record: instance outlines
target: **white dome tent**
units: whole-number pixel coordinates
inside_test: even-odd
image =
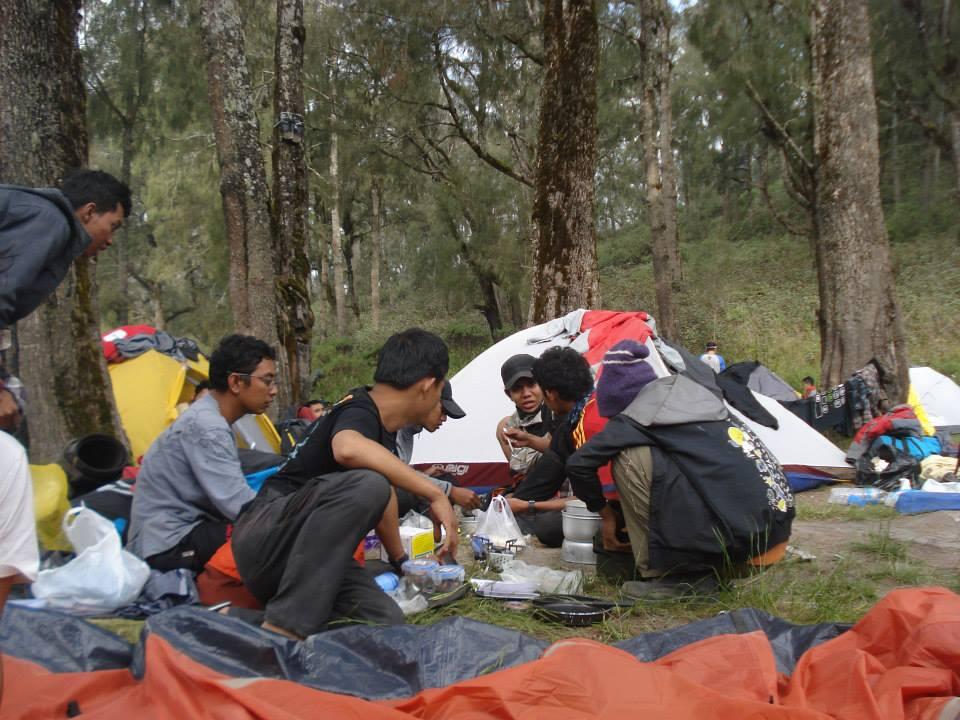
[[[499,367],[514,354],[527,353],[536,357],[551,347],[570,346],[582,353],[595,367],[607,349],[620,340],[629,337],[645,342],[652,351],[648,360],[660,377],[670,374],[651,338],[652,319],[644,312],[595,311],[577,310],[563,317],[515,333],[482,352],[450,379],[457,402],[466,412],[466,418],[448,421],[437,433],[421,433],[416,440],[412,461],[417,467],[439,465],[463,484],[480,490],[509,484],[508,466],[495,435],[496,422],[513,411],[512,404],[502,389]],[[842,451],[773,399],[753,393],[762,406],[777,419],[780,429],[774,430],[749,420],[732,408],[732,412],[756,432],[789,473],[817,474],[829,477],[850,472]]]

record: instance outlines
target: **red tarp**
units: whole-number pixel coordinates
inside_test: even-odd
[[[960,624],[960,596],[941,588],[896,590],[885,597],[853,629],[804,653],[790,678],[778,674],[769,643],[762,632],[713,637],[687,646],[653,663],[643,663],[621,650],[584,639],[562,641],[550,647],[541,659],[443,688],[428,690],[403,701],[375,702],[314,690],[288,681],[228,677],[195,662],[155,635],[146,640],[146,676],[139,682],[126,670],[54,674],[23,660],[4,657],[5,691],[2,718],[66,718],[68,703],[74,702],[84,718],[257,718],[272,719],[326,717],[368,719],[431,718],[565,719],[634,717],[652,719],[837,718],[864,720],[930,720],[960,716]]]

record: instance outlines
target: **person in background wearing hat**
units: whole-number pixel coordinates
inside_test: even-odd
[[[518,354],[509,358],[500,368],[505,393],[515,405],[515,413],[502,419],[497,426],[496,437],[509,463],[511,476],[518,482],[526,475],[549,446],[554,420],[553,414],[543,401],[543,393],[533,376],[534,357],[528,354]]]
[[[584,440],[583,416],[588,403],[592,401],[593,377],[587,362],[579,353],[571,348],[551,348],[533,362],[531,370],[534,379],[542,390],[544,403],[556,419],[548,447],[540,458],[514,489],[508,500],[522,530],[526,533],[534,533],[543,544],[549,547],[560,547],[563,541],[562,516],[568,497],[558,497],[565,480],[565,461]]]
[[[713,369],[715,373],[719,373],[726,369],[726,363],[724,358],[718,352],[718,346],[716,342],[711,341],[706,344],[704,353],[700,356],[700,360],[705,363]]]
[[[398,430],[396,444],[397,456],[407,464],[411,462],[416,434],[424,430],[431,433],[437,431],[447,419],[461,419],[467,414],[454,399],[450,382],[446,381],[441,392],[441,401],[435,410],[423,425],[412,425]],[[433,483],[444,491],[451,503],[471,511],[481,507],[481,500],[473,490],[459,487],[441,476],[440,468],[432,467],[422,473]],[[403,489],[397,489],[398,515],[402,518],[412,509],[423,514],[427,511],[428,505],[424,500]]]
[[[623,593],[638,599],[664,597],[717,589],[717,570],[730,564],[771,564],[783,557],[795,512],[793,496],[777,460],[750,429],[733,418],[722,401],[711,392],[683,374],[659,378],[646,360],[650,349],[632,339],[615,344],[605,355],[596,393],[599,413],[611,421],[568,459],[565,467],[574,492],[590,510],[601,513],[604,548],[619,549],[624,545],[615,536],[615,518],[601,491],[597,470],[612,460],[612,468],[640,581],[625,583]]]

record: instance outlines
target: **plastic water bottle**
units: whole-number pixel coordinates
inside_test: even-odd
[[[853,505],[859,507],[866,505],[879,505],[888,494],[878,488],[833,488],[830,492],[830,496],[826,501],[835,505]]]
[[[877,488],[869,487],[853,487],[849,488],[833,488],[828,499],[828,503],[854,506],[863,506],[883,503],[887,493]]]

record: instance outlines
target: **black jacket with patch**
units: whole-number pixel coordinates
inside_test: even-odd
[[[721,400],[713,393],[686,376],[671,376],[648,383],[627,408],[569,458],[565,467],[574,492],[594,512],[605,503],[596,471],[626,448],[643,445],[650,446],[653,460],[649,545],[649,565],[660,570],[683,565],[716,565],[726,558],[737,563],[758,555],[788,539],[795,512],[792,493],[777,460],[750,429],[732,418]]]

